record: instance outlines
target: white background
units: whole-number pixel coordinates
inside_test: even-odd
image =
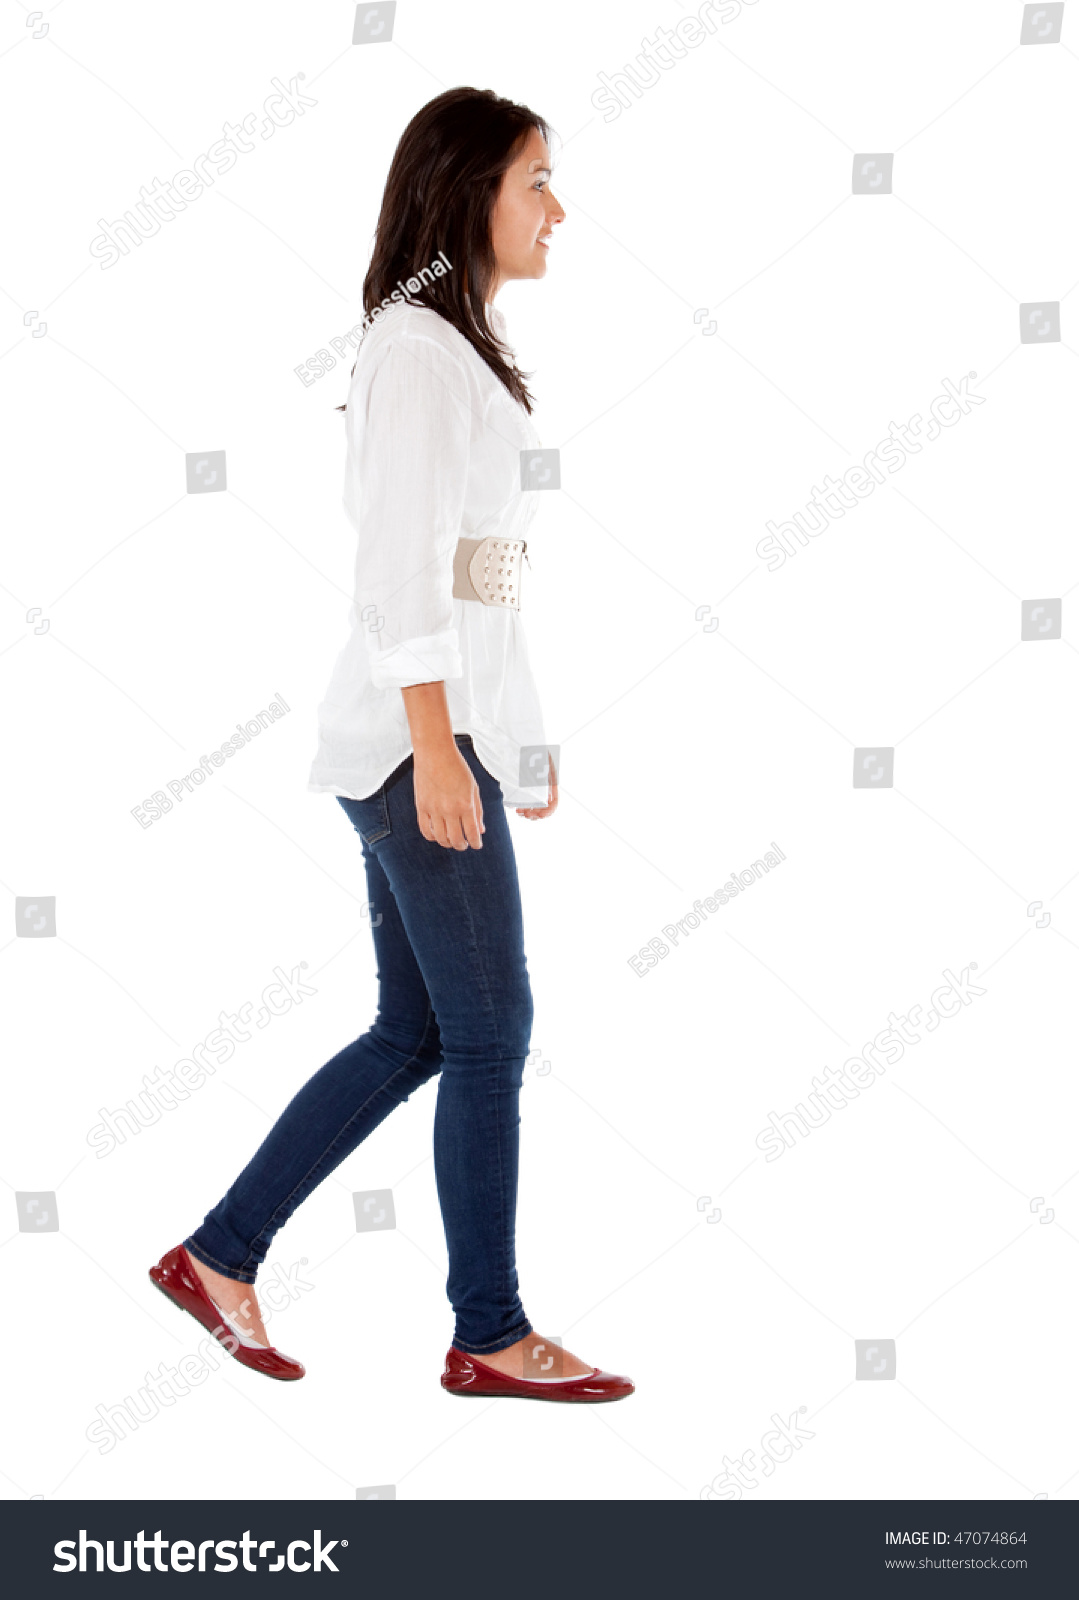
[[[0,20],[0,103],[8,151],[0,335],[7,535],[0,599],[4,933],[3,1352],[9,1413],[0,1466],[6,1496],[322,1498],[393,1483],[399,1498],[692,1498],[792,1413],[813,1436],[744,1497],[1075,1497],[1077,1206],[1074,1005],[1079,929],[1075,808],[1075,509],[1078,7],[1066,7],[1061,44],[1020,47],[1023,6],[1010,0],[747,5],[609,122],[590,98],[651,36],[694,12],[675,3],[399,5],[392,44],[353,47],[351,4],[193,3],[175,9],[61,0],[36,27],[14,3]],[[616,1408],[456,1403],[437,1382],[453,1327],[430,1149],[435,1084],[415,1096],[310,1197],[272,1244],[270,1259],[314,1285],[270,1324],[272,1338],[309,1368],[302,1384],[272,1384],[230,1362],[104,1455],[85,1435],[95,1416],[198,1345],[202,1331],[153,1290],[146,1268],[201,1222],[302,1081],[374,1019],[374,975],[359,843],[334,799],[306,792],[317,707],[347,628],[353,545],[340,502],[349,357],[308,388],[293,369],[354,324],[386,169],[401,130],[426,99],[459,83],[493,88],[534,108],[556,127],[554,188],[565,206],[545,281],[510,285],[499,299],[563,476],[531,530],[526,625],[550,740],[562,747],[562,805],[540,824],[512,817],[537,1015],[524,1092],[518,1255],[524,1304],[536,1327],[639,1386]],[[301,960],[318,993],[253,1037],[201,1090],[101,1161],[85,1141],[98,1119]],[[775,573],[755,552],[763,533],[969,371],[983,401]],[[779,1160],[766,1162],[756,1134],[880,1031],[974,961],[985,991]],[[297,73],[316,106],[257,146],[156,235],[103,272],[88,244],[158,176],[168,180]],[[291,712],[149,830],[130,811],[281,693]],[[775,841],[787,860],[638,977],[628,957]],[[1062,596],[1063,640],[1020,643],[1021,601]],[[392,1186],[397,1229],[357,1235],[351,1193]],[[56,895],[57,938],[16,938],[14,897]],[[1061,301],[1061,342],[1019,345],[1020,303]],[[854,155],[895,151],[892,195],[851,195]],[[225,449],[228,491],[187,495],[185,453]],[[855,747],[895,747],[894,788],[852,788]],[[20,1233],[14,1191],[55,1191],[59,1231]],[[896,1339],[894,1378],[856,1381],[855,1339]]]

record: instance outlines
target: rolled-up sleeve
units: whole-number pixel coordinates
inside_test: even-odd
[[[391,343],[372,381],[349,469],[357,475],[353,491],[360,515],[355,601],[368,622],[364,629],[374,688],[389,689],[460,677],[464,673],[456,629],[453,625],[453,560],[460,532],[468,478],[471,412],[468,376],[462,363],[431,339],[398,337]]]

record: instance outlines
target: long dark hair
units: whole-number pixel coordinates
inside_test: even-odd
[[[403,298],[432,309],[458,330],[471,344],[511,394],[531,414],[533,399],[507,346],[494,335],[486,320],[485,306],[497,265],[491,239],[491,217],[504,173],[534,128],[550,143],[549,125],[529,108],[485,90],[459,86],[426,103],[405,128],[391,162],[377,225],[373,254],[362,288],[365,317],[396,293],[395,303]],[[436,277],[429,269],[442,252],[453,268]],[[411,278],[420,288],[403,297],[399,288]]]

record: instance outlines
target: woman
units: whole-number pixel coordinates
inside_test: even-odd
[[[554,814],[558,793],[519,618],[521,561],[536,498],[522,487],[539,440],[531,420],[532,404],[492,300],[507,280],[544,277],[550,235],[565,214],[550,190],[549,129],[533,111],[487,92],[461,87],[431,100],[404,130],[389,172],[363,297],[369,318],[348,395],[345,506],[359,536],[350,636],[320,709],[319,744],[308,787],[335,795],[361,840],[379,980],[379,1013],[372,1027],[321,1068],[296,1095],[243,1172],[198,1229],[150,1270],[152,1281],[218,1337],[242,1364],[281,1380],[301,1378],[305,1367],[268,1344],[253,1285],[274,1234],[309,1193],[410,1093],[440,1072],[434,1127],[435,1172],[449,1258],[447,1289],[457,1323],[440,1382],[451,1393],[592,1402],[621,1399],[634,1391],[629,1379],[598,1370],[534,1331],[519,1297],[515,1257],[519,1093],[533,1014],[514,854],[505,806],[534,821]]]

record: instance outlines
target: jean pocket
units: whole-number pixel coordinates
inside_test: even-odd
[[[387,797],[384,783],[374,794],[361,800],[338,796],[340,802],[353,826],[367,845],[371,845],[390,834],[391,830]]]

